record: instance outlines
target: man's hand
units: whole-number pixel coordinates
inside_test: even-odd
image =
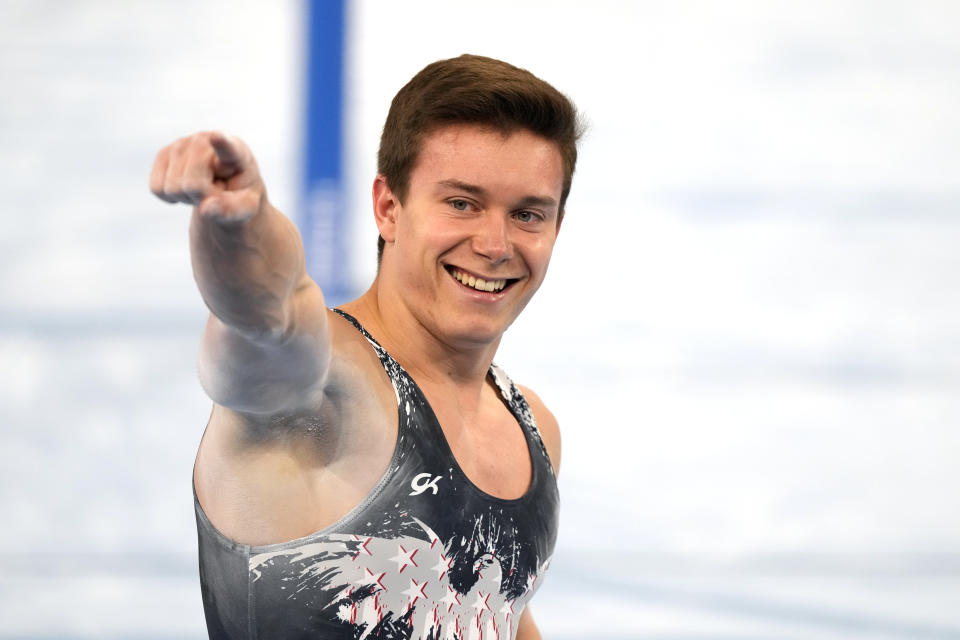
[[[150,188],[155,195],[170,203],[182,202],[195,205],[197,213],[203,218],[212,219],[224,224],[245,222],[266,207],[266,191],[256,163],[250,150],[241,140],[216,132],[202,132],[178,140],[164,148],[157,155],[150,176]]]

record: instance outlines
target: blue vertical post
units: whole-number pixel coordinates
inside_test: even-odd
[[[321,287],[329,304],[334,305],[344,301],[350,294],[342,163],[345,0],[308,0],[304,3],[308,28],[307,43],[304,167],[304,183],[301,228],[305,247],[308,272]]]

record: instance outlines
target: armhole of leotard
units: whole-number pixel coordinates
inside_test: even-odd
[[[332,533],[347,524],[375,500],[389,484],[402,456],[401,443],[405,441],[401,433],[404,423],[401,413],[400,389],[394,375],[390,371],[391,363],[399,369],[399,365],[353,317],[338,309],[331,309],[352,324],[370,344],[381,363],[394,390],[397,401],[397,412],[398,432],[392,455],[387,467],[375,485],[357,505],[331,524],[315,532],[293,540],[263,545],[249,545],[236,542],[224,534],[209,520],[197,496],[194,477],[191,481],[193,492],[196,517],[200,527],[220,546],[237,553],[245,554],[248,559],[254,556],[297,546],[312,539]]]

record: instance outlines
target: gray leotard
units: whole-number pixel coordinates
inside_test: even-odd
[[[532,465],[532,482],[526,494],[515,500],[498,499],[476,488],[459,468],[432,410],[415,382],[350,315],[336,310],[364,334],[377,353],[395,389],[398,401],[399,431],[394,454],[386,472],[364,501],[339,521],[310,536],[284,543],[255,546],[234,543],[214,528],[196,500],[201,582],[208,631],[212,639],[315,639],[504,640],[515,636],[520,614],[542,580],[554,548],[558,518],[558,492],[553,469],[527,403],[514,384],[494,364],[490,373],[504,400],[525,434]]]

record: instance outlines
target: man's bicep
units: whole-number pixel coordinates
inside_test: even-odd
[[[211,314],[202,340],[198,366],[201,385],[214,402],[239,412],[269,414],[305,408],[318,402],[329,366],[331,351],[327,314],[319,288],[312,283],[293,298],[291,312],[294,316],[290,331],[284,336],[252,336],[227,325]]]

